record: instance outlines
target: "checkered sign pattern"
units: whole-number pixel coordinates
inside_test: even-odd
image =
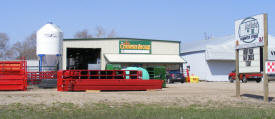
[[[275,74],[275,61],[267,61],[266,64],[266,73],[269,74]]]

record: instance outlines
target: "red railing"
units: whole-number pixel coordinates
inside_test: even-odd
[[[26,66],[26,62],[25,60],[22,60],[18,61],[0,61],[0,90],[27,90],[27,79]]]
[[[65,70],[63,71],[58,71],[57,76],[57,90],[60,91],[74,91],[95,90],[137,90],[156,89],[161,88],[162,82],[164,81],[160,80],[142,80],[142,73],[141,71],[133,70]]]
[[[57,71],[48,71],[44,72],[28,72],[28,84],[37,85],[35,84],[40,84],[42,80],[47,79],[57,79]]]
[[[142,73],[141,71],[133,70],[66,70],[64,71],[59,71],[61,72],[64,79],[70,78],[71,79],[141,79],[142,77]]]

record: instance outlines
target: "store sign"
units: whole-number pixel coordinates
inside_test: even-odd
[[[144,41],[146,40],[142,41],[128,40],[120,40],[119,43],[119,50],[120,54],[151,54],[151,41]]]
[[[261,15],[258,15],[235,21],[235,38],[238,42],[240,44],[236,47],[237,49],[254,47],[263,46],[264,44],[264,14],[259,14]]]
[[[265,69],[267,74],[275,74],[275,61],[266,61],[265,65],[266,69]]]
[[[261,67],[260,58],[260,47],[256,47],[258,48],[250,48],[240,49],[239,52],[239,72],[242,73],[253,73],[260,72],[260,65]]]

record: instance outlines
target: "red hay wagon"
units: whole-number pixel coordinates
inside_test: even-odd
[[[27,78],[26,65],[26,61],[22,60],[20,61],[0,61],[0,90],[27,90]]]
[[[57,90],[60,91],[75,91],[96,90],[142,90],[157,89],[161,89],[162,87],[163,80],[154,79],[146,80],[142,80],[142,73],[141,71],[131,70],[65,70],[61,71],[58,71],[57,76],[58,80],[57,81]]]

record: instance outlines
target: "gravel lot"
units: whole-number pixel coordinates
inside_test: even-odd
[[[122,104],[154,104],[171,105],[188,106],[194,104],[215,106],[220,105],[226,105],[235,106],[246,105],[258,107],[267,106],[275,106],[275,99],[273,99],[275,96],[275,82],[270,82],[269,85],[270,99],[270,103],[265,103],[262,101],[263,89],[263,83],[250,82],[246,83],[241,83],[241,98],[235,97],[235,83],[223,82],[201,82],[197,83],[186,83],[182,84],[180,83],[170,84],[166,85],[169,87],[161,90],[145,91],[117,91],[95,92],[59,92],[54,89],[40,89],[36,87],[31,88],[26,91],[0,91],[0,105],[13,104],[11,103],[34,104],[40,104],[51,105],[55,103],[72,103],[80,105],[84,105],[88,103],[99,103]]]

